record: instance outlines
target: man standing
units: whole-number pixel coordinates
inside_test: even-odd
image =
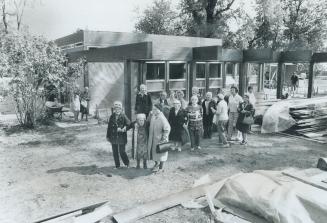
[[[228,127],[228,135],[227,140],[230,141],[231,141],[238,117],[238,108],[239,104],[243,102],[243,101],[242,97],[238,94],[238,90],[237,87],[233,86],[230,88],[231,94],[228,99],[229,116]]]
[[[81,103],[80,101],[81,106],[80,110],[81,114],[81,120],[83,120],[83,116],[85,115],[86,119],[86,121],[88,121],[89,107],[90,96],[89,92],[89,88],[87,87],[86,86],[84,91],[81,95]]]
[[[254,106],[252,107],[255,107],[256,101],[256,99],[253,91],[253,87],[251,86],[249,86],[248,89],[249,102]]]
[[[152,102],[151,97],[147,92],[147,90],[146,85],[142,84],[140,86],[140,91],[137,95],[136,98],[135,109],[135,113],[137,114],[144,113],[148,118],[149,113],[152,109]]]
[[[293,96],[294,96],[296,89],[297,91],[298,81],[299,79],[295,72],[294,71],[291,77],[291,88]]]
[[[203,138],[208,138],[210,139],[212,135],[212,129],[214,113],[212,109],[216,109],[216,104],[214,100],[212,98],[212,92],[207,92],[206,94],[206,98],[202,103],[203,115],[203,119],[204,133]]]

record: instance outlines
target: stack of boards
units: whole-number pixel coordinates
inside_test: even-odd
[[[298,123],[285,132],[295,135],[304,136],[309,138],[315,140],[325,143],[327,143],[327,103],[325,102],[319,103],[315,103],[304,105],[299,106],[293,105],[290,108],[290,114],[296,121]]]

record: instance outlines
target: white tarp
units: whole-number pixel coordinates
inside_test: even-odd
[[[223,203],[243,210],[254,214],[264,219],[268,222],[277,223],[323,223],[327,222],[327,191],[304,183],[284,175],[279,171],[256,171],[252,173],[244,173],[226,181],[224,185],[214,197]],[[317,182],[327,179],[327,172],[316,169],[297,172],[296,173],[306,177],[308,179]],[[310,177],[307,176],[310,172]]]
[[[327,102],[327,97],[317,97],[319,98],[303,99],[294,99],[284,100],[277,102],[267,109],[264,115],[261,129],[261,133],[265,133],[280,132],[284,131],[296,124],[296,122],[289,113],[289,107],[299,107],[311,105],[317,107],[322,106],[326,106]]]

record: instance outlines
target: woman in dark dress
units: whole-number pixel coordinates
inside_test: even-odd
[[[239,116],[236,124],[236,128],[242,133],[242,137],[243,139],[241,143],[241,145],[246,145],[247,143],[247,133],[249,133],[251,125],[252,124],[248,124],[244,123],[244,119],[247,117],[251,117],[253,121],[254,112],[255,112],[253,105],[249,102],[249,95],[245,94],[243,100],[244,98],[244,102],[240,103],[239,107],[238,108]]]
[[[174,108],[173,106],[170,110],[168,121],[171,126],[171,131],[168,139],[175,142],[175,147],[171,149],[173,149],[173,150],[177,149],[180,153],[181,149],[182,141],[182,135],[186,128],[187,118],[186,112],[181,107],[181,102],[178,100],[174,100]]]

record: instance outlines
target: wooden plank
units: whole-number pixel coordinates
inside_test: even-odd
[[[326,185],[321,184],[318,182],[314,182],[310,181],[310,179],[306,177],[300,176],[298,176],[295,174],[294,173],[282,172],[283,175],[290,177],[297,180],[301,182],[317,188],[323,190],[327,191],[327,187],[324,186]]]
[[[206,192],[206,188],[209,186],[215,187],[217,184],[217,188],[221,182],[217,182],[212,184],[206,184],[189,189],[178,193],[172,194],[166,197],[151,201],[147,203],[116,214],[113,217],[114,221],[118,223],[123,223],[134,222],[137,220],[145,217],[162,211],[167,209],[178,205],[184,202],[204,196]]]
[[[106,203],[107,202],[101,202],[99,203],[85,207],[81,208],[71,211],[61,214],[54,216],[41,220],[34,222],[35,223],[43,223],[53,219],[61,217],[66,215],[71,214],[75,212],[82,211],[82,213],[88,212],[93,210],[98,207]]]
[[[107,217],[113,213],[113,211],[110,207],[108,203],[103,205],[98,208],[96,208],[93,212],[83,215],[74,218],[74,223],[92,223],[97,222]]]
[[[63,223],[61,222],[66,221],[66,219],[74,217],[78,215],[81,215],[82,213],[82,211],[80,210],[78,211],[77,211],[64,215],[61,216],[53,219],[47,220],[49,221],[44,221],[44,223]]]

